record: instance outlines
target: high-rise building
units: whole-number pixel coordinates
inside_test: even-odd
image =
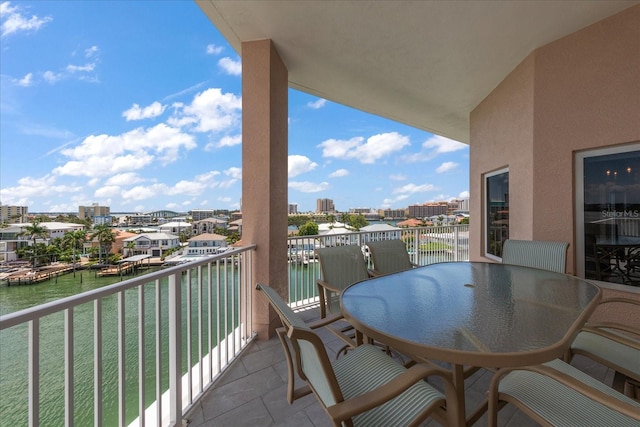
[[[408,214],[409,218],[422,218],[434,216],[439,215],[447,215],[448,209],[448,202],[437,202],[435,203],[430,203],[419,205],[410,205],[408,208]]]
[[[298,212],[298,205],[296,204],[288,204],[288,214],[297,214]]]
[[[28,222],[28,207],[26,206],[0,205],[0,223],[23,223]]]
[[[215,217],[215,210],[207,209],[194,209],[196,210],[192,210],[188,213],[192,216],[192,221],[198,221],[206,219]]]
[[[110,215],[110,207],[105,206],[101,206],[97,203],[95,203],[90,206],[79,206],[78,211],[78,217],[83,220],[89,218],[93,220],[94,217],[104,217]]]
[[[331,213],[335,212],[335,207],[332,199],[328,199],[324,198],[326,199],[317,199],[317,205],[316,212],[319,213]]]

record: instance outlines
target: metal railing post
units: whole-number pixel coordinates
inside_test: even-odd
[[[169,379],[170,399],[169,403],[170,423],[171,426],[181,426],[182,422],[182,392],[181,388],[182,378],[181,372],[182,362],[182,340],[181,289],[181,278],[179,273],[169,276],[168,294],[169,314]]]

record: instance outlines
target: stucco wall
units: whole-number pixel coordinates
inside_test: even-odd
[[[483,260],[482,185],[482,174],[507,165],[510,169],[510,237],[519,239],[558,240],[570,242],[567,272],[574,273],[574,173],[573,156],[576,151],[640,141],[640,6],[635,6],[620,13],[534,51],[483,100],[471,114],[470,185],[472,197],[470,205],[471,217],[479,219],[471,222],[471,260]]]

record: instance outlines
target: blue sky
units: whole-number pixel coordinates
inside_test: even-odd
[[[241,197],[241,60],[193,1],[13,1],[0,3],[0,203],[28,206],[30,212],[76,212],[79,205],[99,204],[111,207],[112,212],[138,212],[167,209],[183,212],[193,209],[239,209]],[[299,211],[314,211],[317,198],[332,198],[339,212],[358,207],[379,208],[404,208],[411,204],[468,197],[469,146],[290,89],[289,100],[289,203],[297,203]]]

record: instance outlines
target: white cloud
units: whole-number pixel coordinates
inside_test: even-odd
[[[348,140],[337,140],[333,139],[327,140],[317,146],[323,148],[323,157],[333,157],[343,159],[356,159],[364,164],[371,164],[382,158],[402,149],[405,146],[410,145],[409,138],[396,132],[391,132],[371,136],[364,142],[364,137],[355,137]]]
[[[288,158],[288,177],[290,178],[309,172],[313,170],[317,167],[317,163],[311,161],[308,157],[300,155],[289,155]]]
[[[125,202],[136,200],[134,201],[149,199],[155,197],[159,194],[166,194],[167,190],[166,185],[157,183],[149,186],[137,186],[131,189],[123,191],[121,195]]]
[[[13,187],[0,188],[0,198],[4,204],[19,205],[19,203],[32,198],[40,198],[44,194],[53,198],[68,197],[68,194],[79,193],[83,190],[82,186],[75,184],[60,184],[56,182],[56,177],[48,174],[40,178],[24,177],[18,180],[18,184]]]
[[[238,145],[242,143],[242,134],[236,135],[226,135],[222,137],[219,141],[213,142],[208,143],[205,147],[205,151],[211,151],[217,148],[228,147]]]
[[[339,169],[329,174],[329,178],[333,178],[342,177],[349,175],[349,171],[346,169]]]
[[[165,206],[166,208],[171,210],[175,209],[180,206],[176,203],[170,202],[172,203],[167,203]]]
[[[307,106],[313,109],[319,109],[325,106],[327,101],[326,99],[322,99],[323,98],[316,100],[317,101],[307,103]]]
[[[55,73],[52,71],[46,71],[43,73],[43,77],[48,83],[53,84],[61,80],[63,76],[61,73]]]
[[[411,183],[397,188],[393,190],[393,194],[403,193],[407,193],[411,194],[415,193],[432,191],[437,190],[435,186],[431,184],[426,184],[418,185]]]
[[[452,162],[444,162],[437,168],[435,169],[436,173],[444,173],[452,170],[458,167],[459,165],[458,163]]]
[[[235,61],[228,57],[223,57],[218,62],[219,67],[223,69],[227,74],[234,75],[241,75],[242,71],[242,65],[241,61]]]
[[[53,19],[50,17],[45,17],[41,18],[36,15],[33,15],[29,18],[25,18],[22,14],[18,6],[11,6],[10,2],[8,1],[0,3],[0,18],[3,21],[0,26],[1,34],[2,37],[6,36],[10,34],[20,32],[37,31],[44,25]]]
[[[305,193],[311,193],[320,192],[325,190],[329,188],[329,182],[316,183],[305,181],[301,182],[293,181],[288,184],[289,188]]]
[[[167,194],[172,195],[180,195],[197,196],[201,194],[206,189],[206,185],[200,182],[195,181],[191,181],[181,180],[172,187],[167,189]]]
[[[467,144],[462,143],[437,135],[433,135],[422,144],[422,147],[420,152],[405,156],[402,157],[402,160],[409,163],[419,162],[431,160],[441,154],[453,152],[468,148]]]
[[[206,48],[206,53],[212,55],[217,55],[221,53],[224,49],[224,47],[222,46],[217,46],[214,44],[208,44]]]
[[[15,79],[13,80],[16,85],[24,87],[28,87],[32,85],[33,81],[33,75],[32,73],[28,73],[21,79]]]
[[[87,49],[85,49],[85,56],[86,58],[90,58],[97,54],[99,52],[99,48],[98,47],[94,45]]]
[[[120,195],[121,187],[117,185],[107,185],[109,186],[105,186],[98,189],[94,192],[94,196],[97,198],[106,198],[117,197]]]
[[[95,63],[86,63],[88,64],[77,66],[79,65],[67,65],[66,70],[71,73],[82,72],[90,72],[94,70],[96,65]]]
[[[241,179],[242,177],[242,169],[237,167],[231,167],[224,171],[224,174],[233,178],[237,179]]]
[[[152,118],[156,117],[162,114],[165,110],[167,106],[156,101],[146,107],[142,108],[137,104],[134,103],[132,107],[122,113],[122,116],[126,118],[126,121],[131,121]]]
[[[179,127],[186,127],[198,132],[220,132],[239,127],[241,106],[241,98],[231,93],[222,93],[221,88],[211,88],[195,95],[191,105],[185,105],[176,102],[173,106],[176,110],[174,114],[168,121],[169,124]]]
[[[54,169],[53,174],[58,175],[63,175],[99,177],[128,172],[136,171],[156,161],[163,165],[175,162],[180,156],[181,151],[190,150],[196,147],[193,136],[183,133],[179,129],[173,128],[163,123],[147,129],[139,128],[118,136],[102,135],[92,135],[88,137],[79,145],[72,148],[65,148],[59,152],[70,159],[67,163]]]
[[[409,196],[405,194],[402,194],[394,198],[385,198],[382,203],[381,207],[384,208],[390,208],[399,206],[399,202],[401,202],[409,197]]]
[[[462,191],[458,196],[459,199],[468,199],[470,196],[470,192],[468,191]]]
[[[138,174],[134,172],[129,172],[125,173],[117,174],[112,176],[105,182],[105,186],[123,186],[136,184],[142,181]]]

